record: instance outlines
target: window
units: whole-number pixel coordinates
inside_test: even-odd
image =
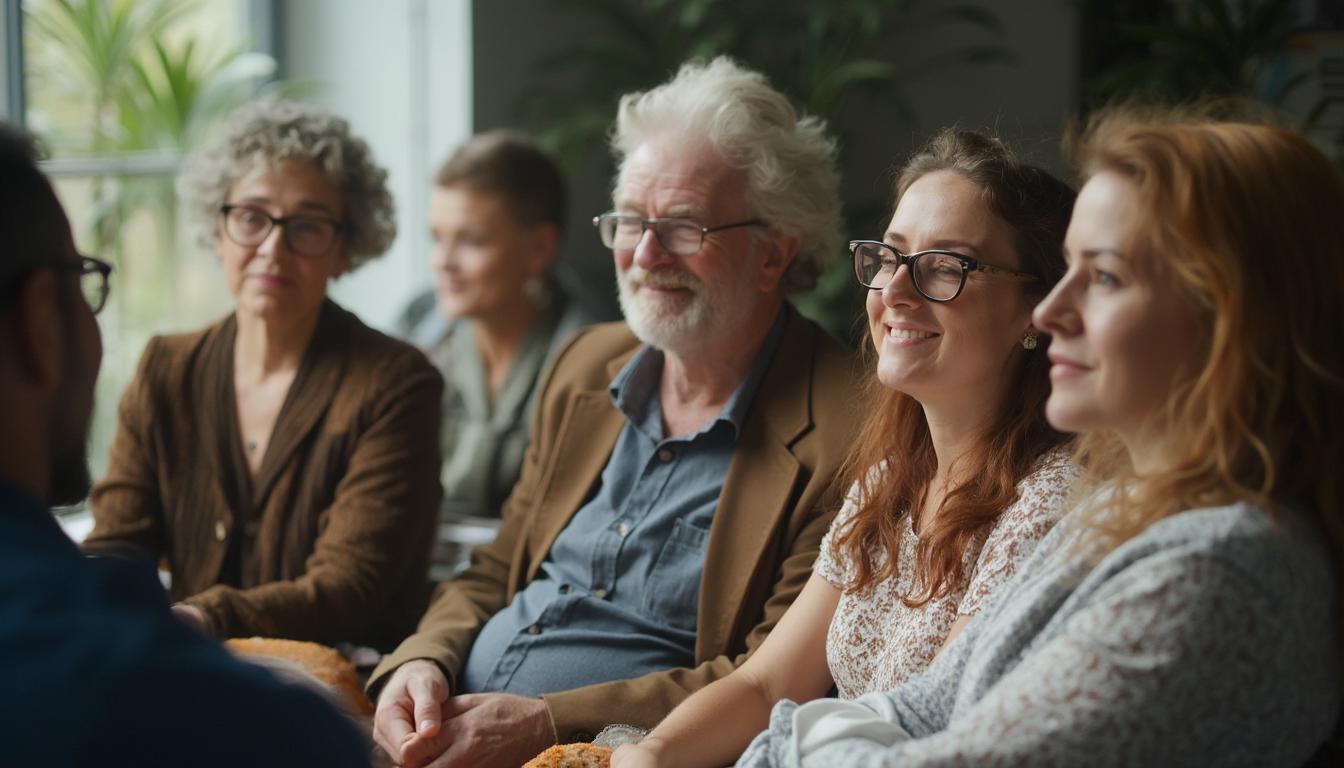
[[[6,100],[11,119],[21,119],[45,146],[49,158],[44,164],[68,213],[79,249],[115,264],[109,305],[98,317],[105,347],[90,447],[93,475],[100,478],[105,468],[107,447],[115,429],[117,404],[148,338],[154,334],[201,327],[226,313],[229,301],[217,266],[179,226],[174,181],[181,157],[220,127],[225,116],[276,74],[271,3],[254,0],[23,0],[5,5],[6,41],[21,41],[21,58],[6,45]]]

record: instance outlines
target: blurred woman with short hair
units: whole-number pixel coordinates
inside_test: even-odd
[[[541,372],[551,355],[574,331],[599,319],[582,304],[565,293],[553,276],[565,220],[566,194],[564,179],[556,163],[523,134],[503,129],[476,135],[458,148],[438,170],[429,212],[433,290],[412,303],[402,320],[403,335],[425,351],[445,378],[441,443],[445,520],[452,521],[462,517],[497,518],[518,477],[528,439],[532,395]],[[447,578],[463,557],[447,548],[435,554],[436,577]]]

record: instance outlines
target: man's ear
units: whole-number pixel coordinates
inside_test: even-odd
[[[787,271],[791,265],[801,245],[800,236],[772,233],[768,237],[760,239],[758,247],[763,248],[763,256],[759,286],[764,294],[778,289]]]
[[[55,273],[50,269],[38,269],[22,282],[15,300],[9,329],[11,346],[18,369],[17,376],[33,386],[43,388],[54,387],[61,381],[65,342],[63,331],[67,319],[62,316],[58,285]]]

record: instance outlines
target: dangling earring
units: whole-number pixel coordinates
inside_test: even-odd
[[[1032,350],[1036,348],[1038,344],[1038,334],[1033,330],[1028,330],[1022,340],[1022,345],[1025,350]]]
[[[525,297],[536,309],[541,310],[548,308],[553,298],[550,286],[547,281],[539,277],[527,278],[523,285],[523,292]]]

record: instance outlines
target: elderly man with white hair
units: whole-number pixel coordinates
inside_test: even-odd
[[[378,695],[375,738],[401,765],[516,766],[551,743],[588,740],[606,723],[650,727],[689,694],[735,669],[758,646],[804,585],[837,502],[833,481],[854,429],[852,358],[844,348],[787,304],[785,294],[809,288],[839,247],[839,207],[833,145],[819,120],[802,117],[759,75],[720,58],[707,65],[686,65],[670,83],[622,99],[612,144],[619,163],[613,210],[594,219],[603,243],[613,251],[624,322],[593,327],[563,348],[539,389],[530,445],[520,479],[502,510],[502,526],[495,541],[475,551],[470,569],[441,587],[418,628],[374,673],[369,690]]]

